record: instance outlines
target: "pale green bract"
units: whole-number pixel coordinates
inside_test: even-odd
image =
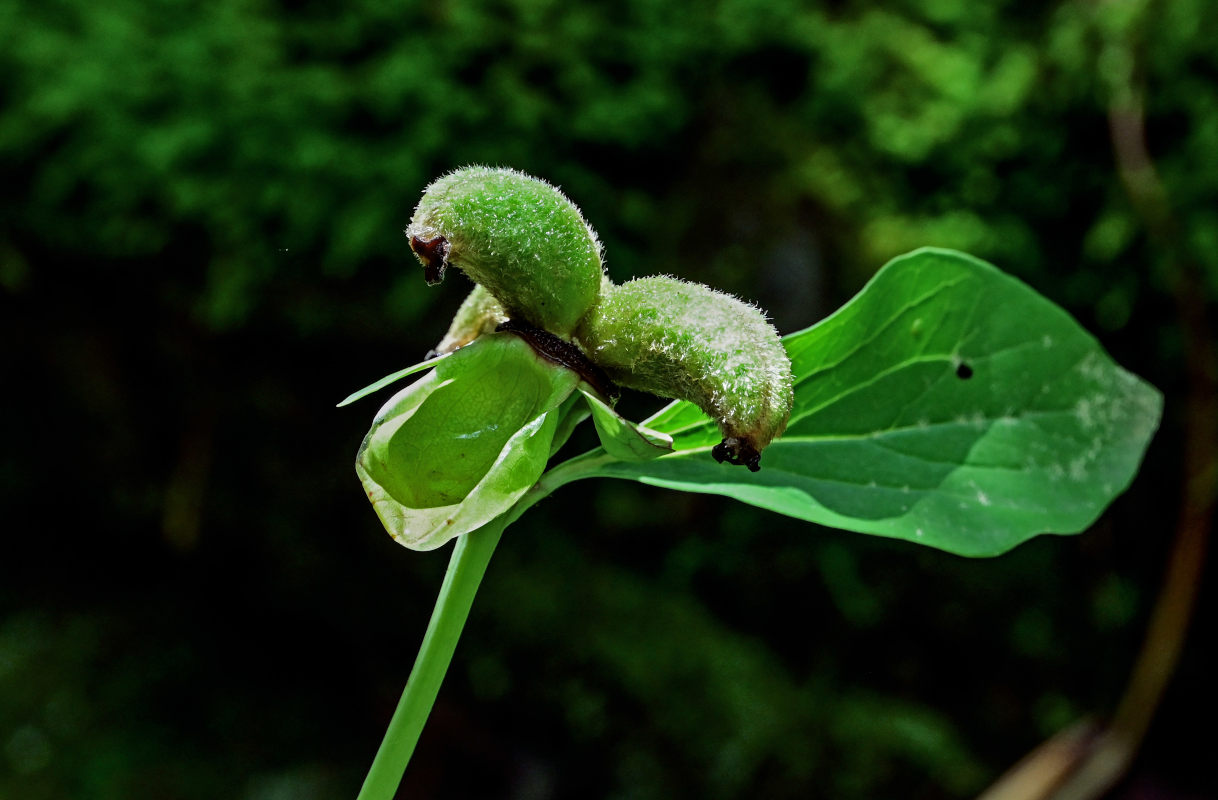
[[[579,388],[591,411],[592,419],[602,446],[609,455],[620,461],[636,461],[649,460],[673,452],[673,439],[667,434],[652,430],[624,418],[585,385],[581,384]]]
[[[573,392],[580,378],[573,372],[537,356],[526,342],[511,334],[491,334],[435,362],[435,369],[394,396],[379,412],[357,455],[356,469],[367,495],[388,532],[400,543],[415,550],[431,550],[460,535],[475,530],[510,508],[542,475],[559,423],[558,409]]]

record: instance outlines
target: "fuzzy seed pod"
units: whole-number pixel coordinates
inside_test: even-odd
[[[553,185],[513,170],[470,166],[441,177],[426,188],[406,232],[412,248],[423,263],[428,283],[440,282],[448,265],[457,266],[498,300],[510,317],[562,336],[570,335],[597,299],[602,285],[601,247],[594,231],[585,221],[577,207]]]
[[[725,439],[711,451],[716,460],[758,469],[761,451],[784,430],[794,402],[791,363],[777,334],[758,309],[708,287],[663,276],[641,278],[605,290],[600,302],[589,314],[577,334],[589,356],[616,383],[664,397],[691,401],[717,422]]]

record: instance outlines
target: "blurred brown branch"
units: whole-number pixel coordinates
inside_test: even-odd
[[[1136,79],[1132,32],[1136,27],[1136,13],[1124,30],[1110,38],[1106,46],[1118,56],[1107,62],[1129,66],[1127,70],[1111,70],[1104,76],[1110,82],[1109,129],[1117,170],[1133,208],[1162,256],[1164,269],[1171,289],[1185,352],[1187,388],[1183,412],[1183,477],[1176,532],[1162,584],[1138,658],[1116,712],[1106,726],[1082,721],[1040,745],[981,796],[981,800],[1089,800],[1107,795],[1129,770],[1178,664],[1198,594],[1218,488],[1218,366],[1207,316],[1206,295],[1199,266],[1182,246],[1169,195],[1146,145],[1144,91]]]

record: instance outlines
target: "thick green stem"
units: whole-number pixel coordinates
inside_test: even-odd
[[[458,538],[427,629],[406,685],[357,800],[392,800],[437,696],[482,579],[503,531],[527,509],[563,484],[589,475],[586,466],[594,466],[610,458],[598,450],[565,462],[549,472],[510,510],[484,527]]]
[[[357,800],[392,800],[432,707],[454,652],[477,590],[505,526],[497,520],[487,526],[458,538],[428,627],[411,673]]]

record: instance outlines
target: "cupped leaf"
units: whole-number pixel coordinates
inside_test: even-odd
[[[677,453],[650,462],[602,464],[592,472],[687,491],[721,494],[798,518],[855,531],[909,540],[968,556],[996,555],[1040,533],[1074,533],[1086,528],[1130,482],[1161,417],[1162,397],[1153,387],[1119,367],[1068,314],[1024,284],[984,262],[952,250],[922,249],[893,260],[848,304],[820,324],[784,339],[796,375],[795,408],[786,432],[765,451],[758,474],[714,463],[707,452],[720,439],[716,426],[689,403],[673,403],[646,422],[650,427],[673,435]]]
[[[575,390],[579,375],[536,355],[528,343],[513,335],[492,333],[440,360],[431,372],[393,397],[379,412],[357,455],[356,468],[367,494],[388,532],[401,544],[416,550],[432,550],[454,537],[477,529],[508,509],[540,478],[550,454],[563,403]]]
[[[641,425],[627,420],[581,383],[579,389],[591,410],[593,421],[602,446],[609,455],[622,461],[645,461],[673,452],[673,441],[670,435],[649,429]]]

